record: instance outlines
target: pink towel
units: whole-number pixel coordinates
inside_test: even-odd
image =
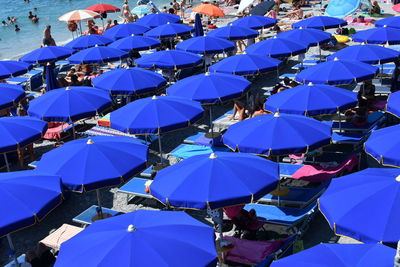
[[[48,128],[44,136],[42,137],[45,139],[53,140],[56,139],[60,139],[62,130],[65,129],[70,126],[68,123],[59,123],[52,122],[48,123]]]

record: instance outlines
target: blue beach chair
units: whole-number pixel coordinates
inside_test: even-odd
[[[128,203],[132,198],[137,197],[150,199],[153,196],[150,194],[145,192],[145,183],[151,180],[136,177],[134,177],[122,186],[117,190],[118,193],[122,193],[126,195],[126,203]]]
[[[77,216],[72,219],[73,222],[81,224],[81,225],[86,226],[92,224],[92,218],[94,217],[98,214],[97,211],[98,207],[97,205],[93,205],[81,213]],[[117,211],[107,208],[102,207],[102,213],[106,213],[112,215],[110,216],[115,216],[121,213],[122,212]]]
[[[210,154],[216,152],[225,152],[230,151],[230,149],[226,147],[214,147],[197,145],[181,144],[169,153],[168,152],[168,156],[172,156],[179,159],[184,159],[197,155]]]

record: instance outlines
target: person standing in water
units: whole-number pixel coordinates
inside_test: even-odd
[[[52,38],[51,33],[51,25],[47,25],[43,33],[43,42],[42,46],[56,46],[55,40]]]

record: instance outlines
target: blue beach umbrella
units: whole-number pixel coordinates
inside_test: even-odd
[[[46,66],[46,89],[47,93],[49,91],[60,87],[56,76],[55,74],[53,65],[50,64]]]
[[[194,36],[196,37],[203,36],[204,34],[203,27],[200,15],[199,13],[196,13],[195,18],[195,22],[194,29],[195,27]]]
[[[217,266],[217,254],[215,246],[214,233],[211,227],[197,220],[183,212],[175,211],[164,211],[138,210],[126,214],[98,221],[61,245],[60,252],[54,267],[72,266],[81,267],[108,266],[135,266],[148,267],[152,266],[165,267],[171,266],[178,267],[206,267]]]
[[[153,38],[142,36],[129,36],[118,40],[110,44],[109,47],[110,47],[122,50],[128,52],[133,50],[134,51],[143,51],[159,47],[161,44],[160,40]]]
[[[220,38],[208,36],[200,36],[185,40],[177,44],[176,49],[197,54],[213,54],[226,52],[234,50],[235,46],[233,42]]]
[[[310,116],[316,116],[326,114],[334,114],[355,107],[357,103],[357,94],[353,92],[343,89],[327,85],[316,85],[310,84],[308,85],[301,85],[274,95],[268,98],[265,104],[265,109],[272,112],[277,112]]]
[[[46,46],[34,50],[31,52],[21,57],[19,60],[23,62],[30,63],[36,63],[34,64],[51,62],[66,58],[73,54],[75,50],[67,47],[57,46]]]
[[[277,260],[272,263],[271,267],[282,267],[287,266],[306,267],[310,266],[317,267],[345,267],[349,266],[356,267],[392,266],[396,252],[396,250],[381,244],[344,244],[322,243],[315,246],[290,256]]]
[[[127,69],[123,68],[119,68],[105,73],[97,77],[92,80],[92,84],[97,88],[103,89],[109,91],[111,95],[139,95],[145,93],[154,92],[164,87],[167,83],[163,76],[155,72],[138,68],[131,68]]]
[[[0,110],[16,105],[17,103],[25,97],[25,92],[23,88],[19,85],[16,85],[4,83],[0,83]]]
[[[328,16],[342,19],[354,13],[360,6],[360,4],[361,0],[348,0],[342,1],[344,0],[333,0],[331,1],[330,1],[325,11],[325,15]]]
[[[299,41],[311,47],[312,46],[318,46],[321,44],[327,43],[329,42],[331,38],[331,34],[317,29],[309,28],[296,28],[298,29],[294,29],[287,31],[282,32],[276,35],[279,38],[284,38],[289,39],[293,41]]]
[[[400,57],[400,52],[392,49],[379,46],[375,45],[352,45],[354,46],[349,46],[333,54],[326,59],[330,60],[334,60],[334,58],[338,58],[342,60],[352,60],[359,61],[370,64],[382,64],[395,61]]]
[[[255,75],[264,73],[279,69],[278,68],[282,62],[276,59],[264,56],[243,54],[241,55],[237,55],[226,58],[214,64],[209,68],[210,72],[216,72],[232,74],[241,75]]]
[[[52,90],[41,96],[31,101],[28,110],[29,115],[46,121],[63,122],[71,122],[94,116],[103,111],[111,106],[111,99],[109,93],[103,90],[91,87],[77,86],[69,87]]]
[[[326,16],[313,16],[313,17],[302,20],[298,22],[292,24],[292,28],[294,29],[299,28],[311,28],[323,30],[334,28],[336,28],[347,25],[347,23],[345,20],[337,18]]]
[[[230,126],[227,131],[223,136],[223,143],[235,151],[259,154],[263,154],[268,156],[273,155],[279,156],[280,155],[295,153],[305,153],[316,149],[330,143],[331,133],[331,127],[312,118],[297,115],[287,114],[266,114],[239,122]]]
[[[302,71],[296,75],[296,80],[304,84],[312,82],[314,84],[322,84],[339,85],[350,84],[354,82],[360,82],[366,80],[373,79],[378,72],[378,68],[362,62],[357,61],[339,60],[338,58],[334,58],[334,59],[326,62],[320,63],[314,66],[308,68]]]
[[[336,234],[350,237],[364,243],[375,243],[379,242],[388,243],[397,243],[400,238],[400,229],[397,224],[400,219],[400,178],[399,180],[400,170],[392,168],[370,168],[343,177],[339,179],[334,179],[319,200],[319,208]]]
[[[378,44],[389,45],[400,44],[400,29],[391,28],[387,27],[377,27],[379,28],[374,28],[361,31],[358,32],[353,35],[352,38],[354,42],[357,42],[369,44]]]
[[[128,53],[124,51],[115,48],[102,46],[97,46],[82,50],[71,56],[67,60],[72,64],[99,64],[108,62],[117,61],[128,57]]]
[[[0,80],[5,79],[11,77],[13,77],[24,74],[29,71],[32,67],[32,65],[24,62],[14,61],[0,61]]]
[[[149,30],[150,30],[150,28],[136,23],[129,23],[125,24],[119,24],[111,28],[104,31],[104,36],[115,40],[134,35],[142,35]]]
[[[165,38],[176,37],[189,34],[194,31],[194,28],[183,24],[173,23],[168,23],[156,27],[150,30],[144,34],[145,36],[154,38],[158,38],[160,39]]]
[[[400,17],[398,16],[392,16],[394,17],[389,17],[381,19],[375,22],[375,27],[388,27],[393,28],[400,29]]]
[[[151,13],[151,10],[149,6],[147,5],[139,5],[135,7],[131,10],[131,13],[139,15],[145,15]]]
[[[307,44],[297,41],[293,41],[289,39],[279,38],[274,37],[270,39],[264,40],[251,45],[245,49],[247,54],[253,54],[261,56],[267,56],[275,58],[289,57],[305,53],[308,48]]]
[[[211,31],[206,35],[208,36],[222,38],[230,40],[241,40],[255,38],[259,35],[258,31],[249,28],[238,26],[234,26],[230,24],[231,25],[225,26]]]
[[[267,28],[274,26],[277,22],[277,20],[268,17],[255,15],[252,15],[244,17],[234,20],[231,25],[237,26],[250,28],[256,30]]]
[[[175,50],[169,50],[165,51],[159,51],[151,54],[145,55],[135,61],[138,67],[150,69],[174,69],[172,70],[187,68],[198,65],[202,62],[202,58],[195,54],[187,52]]]
[[[149,14],[137,20],[136,23],[139,24],[143,25],[147,27],[154,28],[161,25],[169,23],[179,23],[180,19],[180,17],[176,15],[165,13],[156,13],[154,14]]]
[[[169,207],[173,207],[197,209],[215,209],[240,204],[250,203],[256,201],[263,196],[276,188],[278,181],[279,173],[277,164],[254,155],[242,153],[221,152],[216,154],[206,155],[199,155],[191,157],[174,165],[168,167],[158,172],[156,177],[150,188],[151,194],[157,199]]]
[[[48,173],[61,176],[62,184],[69,190],[81,193],[105,187],[116,186],[120,184],[146,168],[148,147],[140,143],[133,138],[127,137],[103,136],[97,136],[89,138],[81,139],[68,142],[64,145],[44,154],[38,164],[37,170],[44,173]]]
[[[66,44],[65,43],[65,47],[72,48],[70,49],[80,50],[96,46],[104,46],[109,44],[113,42],[113,39],[100,35],[94,34],[96,35],[87,35],[81,36],[73,40]]]
[[[400,117],[400,92],[395,92],[390,94],[387,100],[386,111],[398,117]],[[0,90],[1,92],[1,88]]]

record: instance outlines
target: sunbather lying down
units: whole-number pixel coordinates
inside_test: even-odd
[[[331,36],[331,40],[327,43],[321,44],[320,46],[322,50],[333,50],[335,51],[340,50],[346,47],[348,47],[349,46],[343,43],[339,43],[335,37],[333,36]]]
[[[241,121],[245,119],[246,118],[252,118],[258,115],[264,114],[268,113],[264,110],[264,104],[266,100],[264,96],[258,93],[255,96],[251,95],[245,102],[238,100],[237,99],[234,103],[234,110],[232,115],[229,120],[235,120],[236,114],[238,114],[238,120]]]

